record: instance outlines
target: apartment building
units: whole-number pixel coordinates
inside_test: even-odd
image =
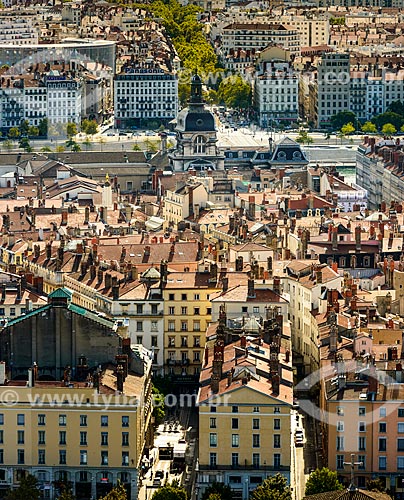
[[[174,73],[161,69],[148,66],[144,67],[129,67],[125,68],[123,73],[116,75],[114,79],[114,96],[115,126],[118,128],[127,128],[135,125],[142,126],[146,125],[147,121],[159,121],[167,123],[176,117],[178,112],[178,80]]]
[[[313,118],[318,127],[326,126],[330,124],[330,118],[337,113],[350,109],[350,69],[349,54],[345,53],[324,53],[318,66],[317,77],[317,81],[310,84],[315,87],[310,96],[313,100],[313,105],[315,108]]]
[[[292,340],[292,345],[294,353],[296,353],[296,361],[300,356],[298,370],[302,369],[301,375],[306,375],[318,369],[318,340],[312,326],[312,311],[318,309],[320,298],[325,289],[341,291],[343,279],[337,272],[326,265],[315,266],[308,262],[297,260],[287,265],[288,277],[282,280],[284,294],[289,300],[289,317],[291,322]]]
[[[281,63],[271,62],[273,63],[262,63],[255,74],[253,86],[254,90],[253,103],[258,113],[260,126],[265,128],[275,125],[286,125],[297,120],[299,115],[299,104],[298,100],[299,88],[299,78],[296,72],[292,68],[290,63],[283,62]]]
[[[311,47],[328,45],[330,33],[329,20],[321,17],[297,15],[285,15],[280,17],[280,22],[285,24],[297,30],[300,36],[300,43],[301,47]]]
[[[59,123],[63,124],[72,123],[81,124],[83,83],[81,79],[73,77],[67,77],[51,71],[45,78],[45,83],[47,91],[47,99],[48,119],[51,124],[55,124]]]
[[[289,50],[292,55],[300,55],[300,37],[299,33],[296,29],[284,24],[271,24],[233,23],[223,28],[221,35],[222,43],[220,51],[224,57],[233,49],[241,48],[245,50],[250,50],[254,49],[257,51],[265,49],[270,45],[279,45]]]
[[[190,182],[173,191],[171,190],[167,190],[164,195],[163,218],[165,221],[165,225],[177,228],[179,223],[186,220],[191,216],[199,217],[199,211],[207,207],[208,193],[205,185],[201,182]]]
[[[22,17],[17,17],[10,13],[8,13],[7,17],[0,16],[0,44],[29,45],[37,44],[39,31],[34,26],[34,22],[35,18],[26,16]]]
[[[225,318],[217,327],[215,334],[217,338],[213,346],[206,347],[200,381],[201,387],[198,394],[199,422],[199,469],[197,479],[200,495],[213,482],[221,482],[231,487],[233,498],[247,500],[251,491],[266,478],[279,472],[290,481],[291,445],[291,420],[290,409],[293,399],[291,358],[290,353],[280,346],[280,337],[275,335],[268,339],[271,343],[260,340],[248,340],[242,335],[239,340],[225,345],[227,327]]]

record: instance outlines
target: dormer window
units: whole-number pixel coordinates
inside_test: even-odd
[[[206,151],[206,138],[200,135],[198,136],[197,136],[194,142],[194,153],[198,154],[207,152]]]
[[[277,159],[280,160],[285,160],[286,158],[286,153],[283,151],[279,151],[277,155]]]

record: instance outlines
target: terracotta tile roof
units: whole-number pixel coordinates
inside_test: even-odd
[[[211,301],[224,302],[240,302],[245,303],[249,302],[270,303],[287,303],[286,299],[277,294],[272,290],[268,288],[259,288],[255,287],[255,297],[248,297],[248,286],[239,284],[225,292],[219,292],[216,294],[212,294]]]

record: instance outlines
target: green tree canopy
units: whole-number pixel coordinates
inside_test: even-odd
[[[57,500],[75,500],[75,497],[73,496],[71,488],[65,486],[62,491]]]
[[[21,137],[19,141],[19,147],[23,149],[27,152],[32,152],[32,150],[33,150],[27,137]]]
[[[310,137],[307,131],[303,129],[300,129],[298,135],[296,138],[296,142],[297,142],[300,144],[306,144],[308,145],[313,143],[313,140],[311,136]]]
[[[385,135],[390,136],[394,135],[397,131],[396,127],[392,124],[391,123],[387,123],[383,125],[382,129],[382,133]]]
[[[21,136],[22,135],[27,135],[28,133],[29,128],[29,124],[28,120],[23,120],[20,125],[19,128]]]
[[[361,128],[362,132],[367,133],[375,133],[377,132],[377,128],[375,124],[369,121],[368,121],[364,123]]]
[[[32,137],[36,137],[39,136],[39,128],[35,126],[29,126],[28,131],[28,136]]]
[[[385,492],[386,490],[384,482],[379,478],[375,479],[373,479],[368,481],[367,484],[367,490],[372,491],[381,492]]]
[[[173,485],[167,485],[160,488],[152,495],[152,500],[187,500],[187,495],[186,491],[182,488],[175,484]]]
[[[337,477],[337,473],[325,467],[321,469],[317,469],[311,473],[306,483],[305,495],[311,495],[325,492],[341,490],[343,489],[343,485],[338,481]]]
[[[355,130],[355,128],[351,122],[349,122],[341,127],[341,133],[345,136],[352,134]]]
[[[278,473],[275,476],[265,479],[261,485],[257,486],[250,496],[250,500],[292,500],[291,490],[287,486],[287,482],[285,477]]]
[[[218,91],[218,99],[226,104],[226,106],[230,108],[246,108],[250,106],[251,94],[251,85],[243,79],[240,75],[234,75],[226,78],[220,83]]]
[[[404,118],[400,115],[394,112],[389,111],[376,116],[377,117],[373,117],[371,121],[375,124],[378,129],[381,130],[384,124],[392,124],[398,131],[404,123]]]
[[[69,138],[73,137],[74,136],[78,133],[77,129],[77,125],[73,122],[69,122],[66,126],[66,133]]]
[[[127,493],[125,488],[122,483],[118,480],[118,484],[104,497],[100,500],[127,500]]]
[[[98,125],[95,120],[92,120],[84,119],[81,124],[81,130],[85,133],[89,135],[93,135],[97,133],[98,129]]]
[[[16,127],[11,127],[8,132],[8,137],[11,139],[17,139],[20,135],[20,130]]]
[[[190,98],[190,85],[186,83],[179,83],[178,86],[178,95],[179,101],[181,106],[184,107],[186,106]]]
[[[38,127],[39,131],[39,135],[42,137],[47,137],[48,133],[48,119],[46,118],[44,118],[40,120]]]
[[[393,112],[402,116],[404,116],[404,104],[399,100],[389,103],[391,104],[387,107],[387,111],[389,112]]]
[[[37,500],[41,497],[40,491],[38,488],[38,483],[36,478],[29,474],[26,478],[21,479],[19,487],[13,490],[8,491],[5,497],[6,500]]]
[[[335,17],[331,17],[329,23],[330,21],[330,25],[345,25],[345,19],[344,17],[340,17],[336,18]]]
[[[155,424],[158,425],[163,422],[165,414],[164,399],[164,394],[163,394],[154,386],[152,387],[153,399],[154,407],[153,411],[153,415],[155,419]]]
[[[332,116],[330,120],[333,130],[341,130],[342,127],[347,124],[350,123],[356,126],[357,120],[355,113],[354,113],[350,111],[342,111]]]
[[[232,500],[233,496],[231,488],[225,484],[221,483],[214,482],[213,484],[206,489],[202,496],[202,500],[212,500],[211,497],[213,495],[217,495],[219,500]]]

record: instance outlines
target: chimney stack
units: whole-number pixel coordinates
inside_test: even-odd
[[[356,226],[355,229],[355,248],[358,253],[361,249],[361,228],[360,226]]]
[[[255,284],[254,279],[249,279],[248,282],[248,289],[247,298],[254,298],[256,297],[255,290]]]

